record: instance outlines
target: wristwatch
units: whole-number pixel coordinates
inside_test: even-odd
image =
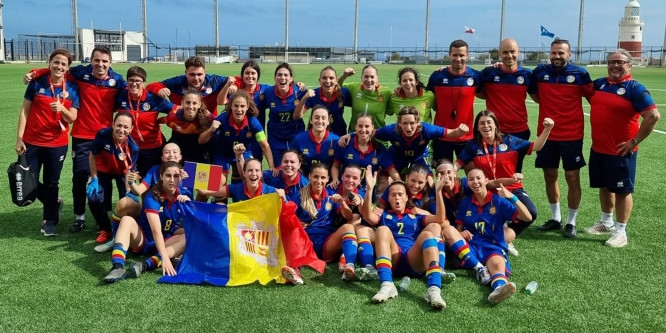
[[[632,138],[631,141],[635,146],[637,146],[639,142],[638,141],[636,138]]]

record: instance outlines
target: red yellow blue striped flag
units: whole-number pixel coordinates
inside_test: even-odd
[[[222,181],[223,169],[221,166],[202,163],[190,162],[185,161],[183,169],[188,173],[188,178],[184,179],[181,185],[186,188],[193,189],[201,189],[214,191],[218,191],[223,186]]]

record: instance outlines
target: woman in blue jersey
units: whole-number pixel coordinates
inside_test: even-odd
[[[504,236],[504,225],[506,221],[518,218],[527,221],[531,220],[530,212],[522,202],[501,184],[496,194],[487,190],[488,179],[482,170],[474,168],[467,173],[468,183],[473,195],[464,197],[459,206],[456,221],[456,225],[463,238],[469,242],[470,249],[482,263],[486,265],[491,276],[491,286],[493,290],[488,298],[489,302],[496,304],[511,297],[515,292],[515,284],[507,281],[511,271],[506,254],[507,246]]]
[[[393,281],[393,275],[402,275],[416,277],[425,274],[428,287],[426,300],[433,308],[441,310],[447,305],[441,296],[441,270],[439,260],[439,253],[436,236],[442,231],[437,226],[445,222],[445,210],[441,192],[443,181],[439,177],[436,184],[437,215],[419,215],[412,212],[413,206],[407,196],[407,188],[402,181],[393,182],[387,189],[389,196],[389,209],[380,213],[372,210],[372,197],[377,175],[369,165],[366,171],[366,197],[361,209],[362,216],[369,224],[378,226],[376,230],[375,250],[376,254],[376,265],[381,286],[380,290],[373,296],[372,301],[378,303],[397,297],[398,293]],[[433,224],[427,230],[423,230],[426,226]]]
[[[348,89],[344,87],[340,87],[338,84],[337,74],[334,68],[330,66],[326,66],[321,70],[319,79],[320,87],[313,90],[309,90],[302,99],[296,108],[295,114],[301,115],[309,108],[313,108],[318,105],[322,105],[326,107],[330,114],[330,131],[339,136],[347,134],[347,125],[344,116],[344,106],[351,106],[351,96]]]
[[[356,236],[353,225],[349,222],[338,226],[335,222],[337,216],[341,215],[347,219],[352,219],[352,211],[340,194],[335,193],[326,187],[329,177],[328,167],[317,163],[310,168],[309,179],[310,183],[302,189],[292,200],[298,206],[296,214],[313,244],[313,248],[319,258],[328,262],[338,259],[341,251],[348,260],[342,276],[343,281],[352,281],[355,277],[355,266],[357,249]],[[283,270],[283,276],[290,281],[301,279],[298,270],[286,267]]]
[[[294,117],[294,111],[303,94],[293,82],[293,71],[289,64],[283,63],[277,66],[274,77],[275,85],[267,87],[263,91],[260,108],[268,108],[268,121],[266,127],[268,134],[268,142],[271,148],[273,161],[279,161],[284,150],[288,149],[288,145],[293,139],[296,134],[305,130],[305,126],[302,119]]]
[[[228,171],[233,167],[232,177],[238,177],[239,173],[235,161],[235,154],[232,148],[237,144],[242,143],[247,150],[243,153],[245,158],[251,157],[252,147],[257,145],[261,148],[265,155],[270,169],[275,172],[274,161],[271,154],[272,148],[266,138],[265,132],[255,117],[259,112],[252,99],[246,92],[241,90],[234,93],[231,98],[227,112],[221,113],[212,123],[211,127],[199,135],[199,144],[205,144],[212,140],[210,144],[211,150],[211,159],[213,164],[222,166],[224,170]]]
[[[340,170],[346,165],[352,163],[359,165],[362,169],[362,179],[361,186],[365,185],[365,168],[370,165],[376,170],[381,170],[378,182],[378,192],[382,194],[388,183],[388,179],[389,175],[393,180],[400,180],[400,176],[394,167],[392,159],[386,148],[382,145],[372,141],[371,136],[374,129],[372,122],[372,118],[369,114],[363,113],[357,117],[355,125],[355,133],[351,134],[349,144],[336,147],[334,163],[331,168],[331,182],[330,187],[337,190],[340,180]]]
[[[127,111],[119,111],[114,118],[113,127],[102,129],[98,132],[92,143],[89,157],[90,181],[86,189],[89,207],[100,231],[96,243],[105,243],[113,238],[115,223],[112,225],[108,215],[112,208],[113,182],[116,182],[119,198],[125,197],[127,190],[125,175],[131,170],[136,170],[136,166],[139,155],[139,147],[130,134],[134,125],[132,114]]]
[[[206,145],[198,144],[199,135],[209,127],[213,120],[213,114],[207,110],[206,106],[202,101],[201,92],[191,89],[183,93],[182,101],[182,105],[177,109],[168,114],[165,119],[166,125],[172,129],[171,137],[167,142],[176,144],[180,147],[186,148],[182,153],[182,157],[184,161],[204,163],[209,163],[209,158]]]
[[[285,197],[284,190],[276,188],[266,184],[261,181],[262,173],[262,162],[255,158],[243,159],[241,151],[237,145],[236,148],[238,159],[237,164],[242,163],[242,173],[243,181],[238,183],[234,183],[222,186],[219,191],[209,193],[217,198],[230,198],[235,202],[251,199],[260,195],[273,193],[277,193],[284,199]]]
[[[30,81],[25,93],[19,116],[15,151],[20,155],[25,154],[26,160],[31,167],[38,182],[42,173],[42,180],[38,186],[38,199],[43,203],[41,232],[46,236],[54,236],[58,234],[56,227],[59,221],[63,202],[59,197],[59,182],[61,173],[68,147],[69,139],[68,133],[70,123],[77,119],[79,104],[79,90],[77,84],[66,79],[66,74],[72,61],[72,57],[69,51],[64,49],[57,49],[49,55],[49,74]]]
[[[298,150],[302,152],[304,159],[303,168],[303,173],[309,174],[310,165],[317,163],[323,164],[330,167],[333,163],[335,151],[339,138],[336,134],[329,132],[329,124],[330,114],[328,109],[322,105],[313,106],[307,131],[297,134],[290,144],[290,148]]]
[[[263,179],[265,183],[276,188],[283,189],[288,200],[290,200],[304,187],[310,182],[301,172],[302,158],[300,151],[293,149],[284,150],[279,172],[275,176],[272,171],[268,170],[263,172]],[[244,149],[244,147],[239,147],[236,149]]]
[[[107,284],[123,279],[127,276],[125,268],[125,260],[128,249],[136,253],[140,253],[151,256],[146,261],[133,263],[128,276],[136,277],[145,271],[162,267],[162,274],[171,276],[177,273],[170,259],[180,256],[183,252],[185,247],[185,236],[181,224],[181,211],[180,204],[192,198],[179,192],[180,174],[180,165],[174,161],[167,161],[160,166],[160,180],[151,189],[144,199],[142,212],[138,222],[133,217],[127,216],[123,217],[117,232],[111,259],[113,267],[104,279]]]

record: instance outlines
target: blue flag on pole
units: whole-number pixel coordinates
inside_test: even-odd
[[[543,26],[541,26],[541,36],[546,36],[552,38],[554,38],[555,34],[550,32]]]

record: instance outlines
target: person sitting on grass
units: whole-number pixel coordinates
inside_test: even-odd
[[[142,253],[151,256],[144,261],[132,263],[129,275],[131,277],[138,277],[142,272],[162,267],[163,275],[175,275],[176,271],[171,259],[178,257],[183,253],[185,246],[185,236],[184,231],[181,227],[181,203],[191,200],[191,194],[182,194],[179,186],[180,180],[180,165],[174,161],[167,161],[160,166],[160,179],[157,184],[153,185],[143,201],[143,208],[138,223],[132,216],[126,216],[122,218],[116,234],[116,240],[111,257],[112,267],[109,273],[102,279],[107,283],[112,283],[124,279],[127,275],[125,268],[125,262],[128,249],[136,253]]]
[[[469,242],[470,250],[486,265],[491,276],[491,286],[493,290],[488,298],[489,303],[497,304],[511,297],[515,293],[516,285],[508,280],[511,270],[506,254],[507,246],[504,236],[504,225],[506,221],[513,221],[518,218],[524,221],[531,221],[531,215],[527,207],[514,195],[500,183],[496,194],[487,190],[488,180],[484,173],[481,169],[474,168],[467,173],[468,183],[473,195],[464,197],[459,206],[456,221],[456,225],[463,238]]]

